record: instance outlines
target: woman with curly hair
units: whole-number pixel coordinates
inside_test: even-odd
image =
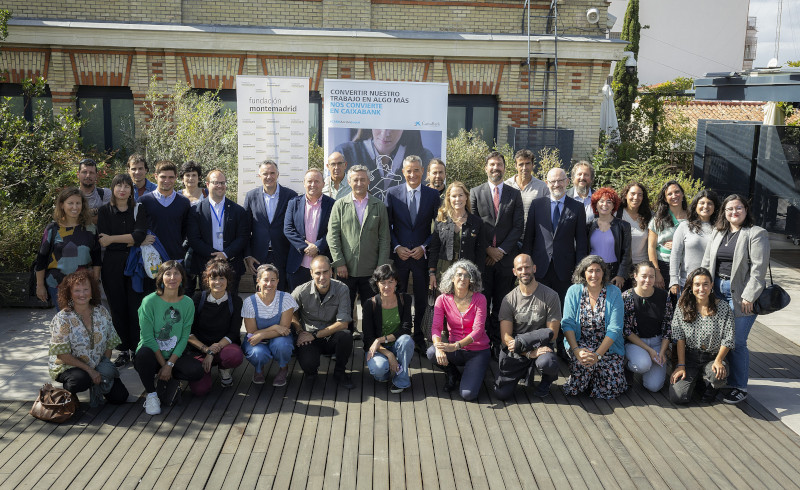
[[[695,195],[689,207],[689,214],[687,220],[679,224],[673,236],[670,260],[670,273],[669,282],[670,292],[674,295],[678,295],[686,280],[686,274],[700,266],[715,223],[720,209],[719,200],[715,192],[708,190],[702,190]]]
[[[455,262],[461,259],[466,259],[478,265],[479,270],[483,271],[485,252],[487,245],[484,235],[481,231],[482,221],[479,216],[471,213],[469,209],[469,191],[462,182],[456,181],[449,184],[445,192],[445,196],[435,221],[431,241],[427,251],[430,280],[430,289],[436,289],[438,278]]]
[[[444,386],[445,391],[450,392],[458,386],[461,397],[468,401],[477,398],[490,359],[489,340],[485,330],[486,313],[486,297],[481,293],[482,282],[479,270],[473,263],[467,260],[458,260],[443,274],[439,289],[442,294],[436,299],[432,328],[433,345],[427,350],[427,357],[435,365],[447,373],[447,380]],[[441,337],[445,324],[448,331],[448,341],[444,342]],[[463,375],[457,366],[463,366]]]
[[[702,398],[703,402],[710,403],[715,400],[720,388],[725,386],[730,372],[725,358],[734,347],[735,331],[733,314],[726,300],[714,298],[712,276],[708,269],[701,267],[691,272],[687,278],[687,287],[680,299],[672,321],[673,338],[676,342],[678,363],[671,377],[669,395],[672,402],[680,404],[689,402],[697,382],[701,379],[705,386]]]
[[[568,290],[565,299],[561,326],[564,331],[565,345],[570,353],[570,375],[563,387],[565,394],[576,395],[588,390],[590,396],[605,399],[615,398],[628,389],[624,373],[624,339],[623,330],[624,308],[621,292],[617,287],[610,283],[608,269],[602,258],[596,255],[588,255],[578,263],[572,278],[573,284]]]
[[[680,222],[687,219],[687,204],[684,191],[680,184],[673,179],[664,184],[657,198],[655,206],[655,213],[648,226],[648,258],[653,264],[657,264],[655,287],[666,288],[669,279],[671,250],[673,245],[673,235]]]
[[[620,204],[619,195],[612,189],[608,187],[602,187],[593,192],[591,198],[591,205],[595,217],[588,227],[588,233],[590,248],[589,253],[603,258],[609,269],[612,283],[621,289],[630,272],[631,262],[631,231],[630,224],[614,216]]]
[[[45,228],[35,264],[36,284],[36,295],[42,301],[52,300],[55,306],[58,297],[57,288],[65,276],[80,269],[91,267],[96,281],[100,281],[101,257],[101,249],[98,242],[97,229],[93,223],[90,209],[85,198],[77,187],[67,187],[57,194],[53,216],[54,221]]]
[[[115,405],[126,402],[129,393],[120,379],[118,369],[109,361],[113,349],[121,342],[113,327],[111,316],[100,303],[101,299],[98,284],[92,273],[84,268],[66,276],[61,283],[58,294],[58,303],[60,310],[53,319],[50,325],[49,361],[48,365],[50,377],[55,381],[63,383],[63,387],[74,395],[90,389],[91,407],[97,406],[103,399]]]
[[[648,260],[648,225],[652,217],[652,212],[647,189],[641,182],[632,181],[625,186],[620,194],[621,204],[615,216],[630,224],[631,232],[631,253],[632,265]],[[631,288],[630,278],[626,277],[625,289]]]

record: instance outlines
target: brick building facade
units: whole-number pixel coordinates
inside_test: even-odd
[[[507,126],[522,127],[539,123],[540,111],[528,120],[528,82],[525,64],[528,48],[526,13],[522,0],[397,0],[103,0],[65,1],[58,4],[37,0],[0,0],[0,7],[12,11],[8,37],[0,52],[0,69],[8,70],[8,83],[17,85],[26,76],[46,77],[54,110],[64,107],[76,108],[76,97],[104,97],[100,88],[129,94],[137,124],[145,117],[143,102],[151,77],[169,86],[182,81],[198,89],[233,89],[236,75],[308,76],[313,96],[322,93],[325,78],[447,82],[453,102],[472,108],[471,100],[494,108],[493,136],[501,143],[507,140]],[[586,9],[598,8],[604,21],[607,5],[604,0],[563,0],[559,2],[559,68],[558,126],[575,130],[575,158],[585,157],[597,143],[601,90],[613,60],[619,59],[625,43],[605,39],[602,30],[586,21]],[[531,51],[552,51],[552,36],[531,37]],[[532,0],[533,14],[546,15],[550,1]],[[545,32],[544,20],[531,21],[531,32]]]

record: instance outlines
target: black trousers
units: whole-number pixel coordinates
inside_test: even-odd
[[[414,319],[414,324],[413,337],[415,341],[419,341],[424,340],[424,334],[421,327],[423,318],[427,304],[427,298],[429,279],[427,263],[427,259],[410,259],[403,261],[396,257],[394,264],[398,273],[398,291],[404,293],[408,291],[409,274],[413,277]]]
[[[499,373],[495,381],[494,390],[495,396],[500,400],[505,400],[511,397],[519,380],[529,375],[531,368],[535,366],[542,374],[541,383],[548,385],[557,379],[559,366],[555,353],[549,353],[543,354],[535,359],[530,359],[526,357],[512,357],[504,350],[500,352],[498,364],[499,368]]]
[[[288,278],[289,292],[291,292],[297,287],[307,282],[311,281],[310,269],[302,266],[299,266],[297,271],[292,273],[288,273]]]
[[[486,325],[486,331],[490,340],[493,345],[499,345],[501,341],[500,336],[499,313],[503,298],[514,288],[515,278],[512,267],[499,264],[490,266],[486,266],[483,276],[483,293],[487,300],[487,309],[488,315]]]
[[[136,353],[134,360],[134,366],[147,393],[156,392],[155,378],[161,368],[154,353],[149,347],[143,346]],[[188,355],[184,355],[179,357],[176,361],[172,371],[172,378],[179,380],[183,380],[191,382],[200,380],[205,374],[201,363],[197,363],[195,359]]]
[[[335,375],[343,375],[346,371],[346,367],[353,349],[353,342],[352,333],[347,330],[341,330],[328,337],[319,338],[305,345],[297,347],[296,353],[296,357],[304,373],[308,375],[313,375],[317,374],[320,363],[320,355],[325,354],[330,355],[335,353],[336,357],[334,372]]]
[[[565,297],[567,291],[571,285],[571,277],[564,279],[559,278],[555,271],[555,266],[551,259],[547,272],[540,282],[554,290],[558,295],[563,309]],[[564,351],[564,346],[563,342],[564,338],[563,330],[559,330],[558,338],[556,340],[555,345],[558,351],[560,352]]]
[[[87,372],[79,368],[73,367],[62,372],[55,380],[63,384],[63,388],[75,395],[80,392],[86,391],[92,387],[94,383]],[[115,378],[110,392],[104,395],[105,399],[110,403],[115,404],[122,404],[126,402],[129,392],[122,382],[120,378]]]
[[[362,305],[367,300],[371,298],[377,294],[372,288],[369,282],[370,276],[364,276],[358,277],[348,276],[348,278],[343,281],[346,284],[350,291],[350,297],[351,307],[355,314],[355,304],[356,296],[358,296]],[[354,313],[353,319],[348,328],[351,332],[355,331],[356,325],[356,317]]]
[[[128,251],[106,250],[101,271],[101,277],[105,293],[107,298],[114,327],[121,340],[118,350],[122,351],[135,349],[140,339],[140,331],[138,315],[138,309],[144,296],[132,290],[131,278],[124,275],[125,266],[128,256]]]

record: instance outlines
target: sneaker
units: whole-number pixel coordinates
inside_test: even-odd
[[[232,373],[232,369],[220,369],[221,385],[223,387],[230,387],[233,382]]]
[[[390,388],[390,392],[393,393],[397,394],[401,393],[406,389],[397,386],[393,383],[392,383]]]
[[[252,383],[255,384],[264,384],[265,382],[265,378],[263,374],[264,373],[256,372],[253,375],[252,379]]]
[[[280,368],[275,377],[272,384],[275,387],[282,387],[287,384],[288,366]]]
[[[115,367],[120,368],[125,366],[132,361],[129,351],[126,350],[121,352],[113,363]]]
[[[550,387],[552,383],[540,383],[537,387],[532,393],[534,397],[541,398],[547,398],[550,394]]]
[[[161,413],[161,405],[158,397],[156,393],[149,393],[146,397],[143,405],[145,409],[145,412],[149,415],[157,415]]]
[[[361,340],[362,338],[362,334],[358,330],[354,330],[352,334],[353,341],[354,340]]]
[[[355,387],[349,374],[342,374],[340,375],[334,375],[334,378],[338,385],[343,388],[349,390]]]
[[[742,401],[746,399],[748,395],[747,392],[737,388],[735,388],[728,393],[728,394],[724,396],[723,401],[727,404],[737,404]]]

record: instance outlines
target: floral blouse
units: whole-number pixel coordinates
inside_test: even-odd
[[[622,293],[624,308],[624,317],[623,332],[625,339],[632,334],[639,335],[638,323],[636,311],[635,297],[635,293],[633,289],[629,289]],[[670,295],[667,293],[664,309],[664,316],[661,327],[661,338],[672,339],[672,329],[673,307]]]
[[[61,354],[71,354],[93,368],[99,363],[106,350],[113,349],[122,342],[114,329],[110,314],[101,304],[93,308],[92,318],[94,327],[93,335],[91,335],[79,316],[73,311],[65,309],[58,312],[54,317],[50,324],[51,336],[49,347],[49,360],[48,367],[50,376],[54,380],[64,371],[73,367],[64,364],[57,356]]]

